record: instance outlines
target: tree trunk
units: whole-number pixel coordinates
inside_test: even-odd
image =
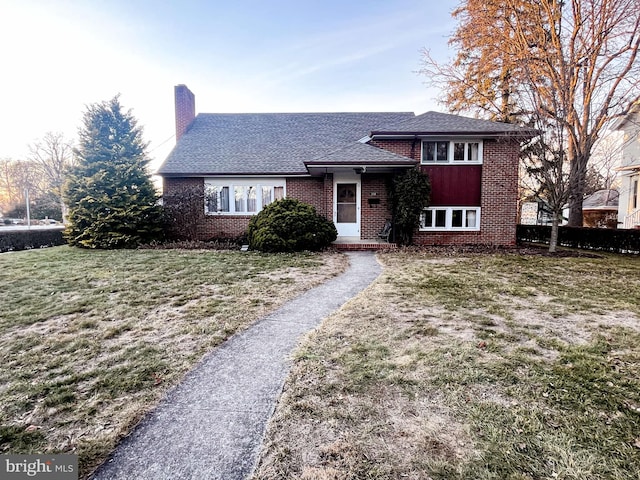
[[[60,202],[62,219],[62,223],[65,224],[67,223],[68,213],[68,208],[64,200],[61,199]]]
[[[552,220],[551,233],[549,245],[549,253],[555,253],[557,249],[558,236],[559,230],[559,218],[562,212],[555,212],[554,210]]]
[[[570,174],[569,179],[569,216],[568,225],[574,227],[583,227],[583,211],[582,207],[585,187],[588,156],[577,154],[571,160]]]
[[[569,213],[568,226],[577,227],[583,227],[583,220],[582,199],[574,198],[571,197],[569,200]]]

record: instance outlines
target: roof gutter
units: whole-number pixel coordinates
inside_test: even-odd
[[[308,172],[273,173],[260,173],[232,172],[218,173],[214,172],[204,173],[163,173],[159,172],[155,174],[164,178],[191,178],[214,177],[244,177],[249,178],[272,177],[302,177],[309,176]]]
[[[378,131],[373,131],[368,135],[373,139],[377,138],[398,139],[429,138],[438,137],[451,136],[470,138],[470,137],[481,138],[532,138],[543,133],[538,130],[532,129],[527,130],[507,132],[503,131],[488,131],[484,132],[472,131],[432,131],[426,132],[422,131],[410,132]]]
[[[640,171],[640,165],[630,165],[628,166],[618,167],[614,169],[615,171],[619,172],[632,171],[630,172],[636,171]]]
[[[381,169],[398,168],[411,168],[416,166],[418,162],[411,163],[395,164],[386,164],[374,163],[360,162],[362,163],[357,163],[341,164],[337,163],[329,164],[307,164],[308,168],[343,169],[347,169],[360,168],[364,167],[373,169],[377,168]]]

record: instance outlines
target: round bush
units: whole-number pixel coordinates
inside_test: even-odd
[[[294,199],[285,198],[271,203],[251,219],[248,229],[249,248],[265,252],[289,252],[307,250],[314,251],[322,249],[330,245],[337,237],[337,231],[333,223],[317,213],[314,207]]]

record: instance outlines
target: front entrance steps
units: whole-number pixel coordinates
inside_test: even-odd
[[[360,239],[356,237],[338,237],[338,239],[331,244],[336,250],[343,251],[371,251],[395,249],[398,247],[395,243],[388,243],[382,240],[368,239]]]

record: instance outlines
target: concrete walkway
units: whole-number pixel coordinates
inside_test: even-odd
[[[381,269],[372,252],[349,252],[350,268],[342,274],[292,300],[242,333],[233,337],[204,358],[162,402],[116,449],[110,458],[91,478],[97,480],[183,480],[187,479],[240,480],[248,478],[255,466],[267,422],[272,414],[291,366],[290,357],[302,335],[316,327],[323,319],[365,288],[379,275]]]

